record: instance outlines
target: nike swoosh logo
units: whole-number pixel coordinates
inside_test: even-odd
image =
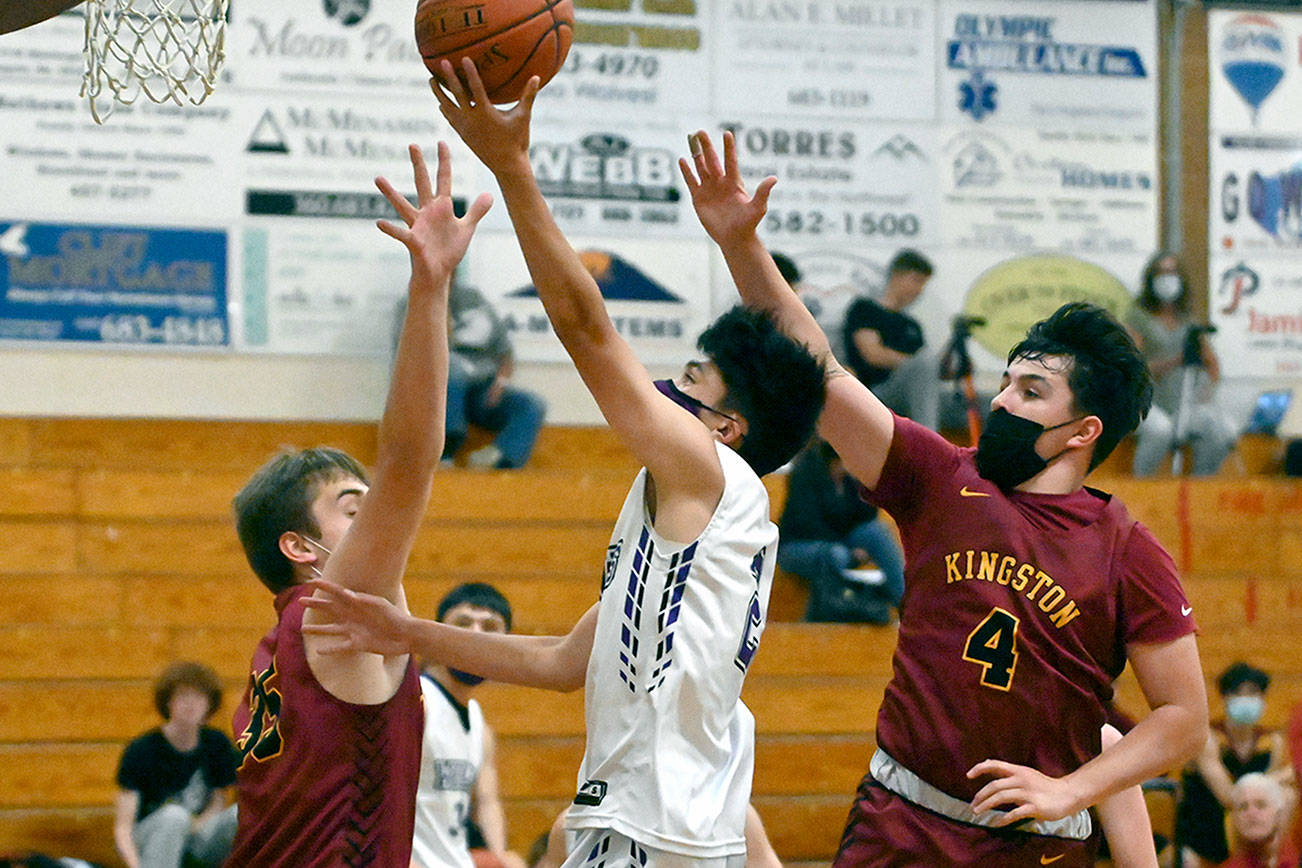
[[[1040,865],[1049,865],[1065,857],[1065,853],[1051,857],[1041,854],[1040,861]]]
[[[960,490],[960,495],[964,497],[990,497],[991,495],[985,492],[970,490],[965,484]]]
[[[1192,610],[1192,606],[1181,606],[1181,612],[1182,616],[1187,616],[1191,614]]]

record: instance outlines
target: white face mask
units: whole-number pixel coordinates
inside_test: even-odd
[[[332,554],[332,551],[316,540],[302,533],[301,537],[304,541],[311,544],[328,556]],[[322,578],[322,572],[315,563],[308,565],[318,578]]]
[[[1228,718],[1235,723],[1243,725],[1251,725],[1259,722],[1264,710],[1264,699],[1259,696],[1234,696],[1226,700],[1226,713]]]
[[[1180,276],[1176,274],[1159,274],[1154,277],[1152,283],[1153,292],[1161,301],[1169,303],[1175,302],[1180,296],[1183,290],[1183,286]]]

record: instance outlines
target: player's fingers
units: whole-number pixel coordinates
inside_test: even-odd
[[[725,131],[723,136],[724,156],[723,166],[726,177],[740,181],[740,175],[735,138],[734,134],[730,131]]]
[[[433,195],[437,197],[451,197],[451,174],[452,170],[449,145],[444,141],[440,140],[437,144],[436,186]],[[420,188],[419,177],[417,187],[422,205],[428,201],[430,196],[428,171],[423,173],[425,181],[424,189]]]
[[[376,224],[378,229],[385,234],[397,240],[405,245],[411,238],[410,230],[405,226],[400,226],[389,221],[381,220],[377,220]]]
[[[454,111],[457,109],[457,105],[448,91],[447,86],[443,79],[437,76],[432,76],[429,80],[430,88],[440,105],[440,109],[446,114],[449,110]]]
[[[526,83],[520,99],[515,109],[527,116],[531,115],[533,104],[542,85],[540,77],[535,75],[531,77]]]
[[[442,85],[458,107],[463,109],[469,107],[470,101],[459,77],[450,60],[444,59],[439,63],[439,73]]]
[[[472,227],[476,226],[483,217],[490,210],[493,200],[493,196],[489,193],[485,192],[480,194],[470,205],[463,219]]]
[[[1009,763],[998,760],[988,759],[980,762],[973,766],[967,773],[967,779],[973,779],[984,774],[991,774],[1006,775],[1011,774],[1016,767]]]
[[[778,180],[775,176],[768,176],[758,184],[752,198],[753,204],[767,211],[767,203],[771,192]]]
[[[1036,811],[1035,806],[1028,802],[1021,805],[1009,811],[1005,812],[1003,816],[994,820],[994,827],[1006,827],[1036,817]]]
[[[694,195],[700,185],[696,178],[695,173],[691,167],[691,163],[684,157],[679,157],[678,162],[679,168],[690,194]]]
[[[491,104],[482,80],[472,59],[464,56],[461,60],[461,71],[469,85],[471,98],[476,105],[486,106]]]
[[[318,577],[312,579],[305,583],[305,586],[315,592],[323,592],[327,596],[333,596],[342,597],[352,593],[351,591],[338,584],[327,579]],[[319,595],[313,599],[322,599]]]
[[[431,189],[429,173],[422,150],[415,143],[408,146],[412,162],[418,202],[422,206],[429,202],[433,197]],[[447,172],[450,179],[450,164],[447,153],[447,144],[441,141],[437,145],[438,162],[437,166],[438,180],[441,190],[444,180],[445,163],[447,166]]]
[[[417,210],[385,177],[377,177],[375,182],[377,187],[394,208],[398,215],[409,225],[416,219]]]
[[[702,172],[703,177],[707,174],[713,177],[717,177],[723,174],[723,168],[717,152],[711,139],[705,131],[701,130],[697,134],[697,138],[700,149],[700,156],[696,163]],[[725,143],[728,136],[725,132]]]

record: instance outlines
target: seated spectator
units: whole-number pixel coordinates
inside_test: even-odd
[[[1225,720],[1213,725],[1205,748],[1182,776],[1183,796],[1177,809],[1177,837],[1183,848],[1183,863],[1186,868],[1200,868],[1222,862],[1230,856],[1225,828],[1225,813],[1231,802],[1231,791],[1235,782],[1249,772],[1266,773],[1278,783],[1292,781],[1292,772],[1282,734],[1259,727],[1265,704],[1265,694],[1270,682],[1268,674],[1243,662],[1236,662],[1220,675],[1218,687],[1225,709]]]
[[[1175,255],[1163,252],[1155,256],[1146,267],[1136,305],[1127,323],[1153,374],[1156,386],[1150,412],[1139,426],[1133,462],[1133,475],[1141,477],[1152,476],[1172,450],[1185,444],[1176,442],[1180,412],[1185,412],[1185,438],[1193,452],[1192,474],[1202,476],[1215,474],[1237,440],[1225,414],[1214,401],[1214,388],[1220,377],[1219,363],[1205,332],[1197,329],[1189,311],[1188,285]],[[1191,388],[1184,387],[1186,377],[1191,378]],[[1186,344],[1191,358],[1186,360]]]
[[[789,476],[788,491],[780,522],[779,566],[809,582],[810,591],[806,621],[890,623],[892,607],[898,606],[904,589],[903,554],[894,535],[876,509],[861,499],[859,482],[849,475],[829,444],[817,439],[798,455]],[[881,570],[881,583],[866,585],[853,571],[869,559]]]
[[[1289,832],[1290,801],[1284,788],[1270,776],[1256,772],[1243,775],[1232,788],[1230,806],[1232,854],[1219,868],[1297,868],[1299,861],[1298,843]]]
[[[481,292],[454,279],[449,300],[449,315],[451,327],[444,461],[450,463],[465,442],[471,425],[495,433],[494,441],[466,455],[465,462],[470,467],[503,469],[523,467],[530,458],[544,420],[546,405],[542,398],[535,393],[510,385],[514,369],[513,349],[505,323]],[[405,298],[399,308],[397,321],[401,323],[405,313]]]
[[[770,255],[783,278],[794,291],[828,337],[832,353],[838,359],[846,358],[842,329],[847,309],[857,296],[857,290],[847,284],[828,288],[813,285],[804,281],[802,272],[792,258],[780,252],[771,251]]]
[[[880,301],[867,298],[856,299],[847,310],[843,328],[847,366],[890,409],[933,430],[937,429],[939,418],[939,363],[936,355],[924,351],[925,339],[920,323],[904,311],[920,296],[933,271],[931,263],[916,251],[905,249],[897,253],[889,265],[886,285]]]
[[[230,802],[239,759],[228,736],[205,724],[220,705],[222,692],[217,673],[201,663],[177,662],[168,667],[155,683],[154,704],[164,723],[129,742],[122,756],[116,779],[120,788],[115,804],[114,840],[126,868],[179,868],[186,858],[204,866],[220,866],[229,853],[236,831],[236,806]]]

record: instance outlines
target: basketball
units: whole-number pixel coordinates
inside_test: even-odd
[[[573,39],[574,13],[571,0],[419,0],[415,16],[415,33],[417,45],[427,68],[437,75],[440,62],[446,58],[458,69],[463,57],[472,58],[492,103],[499,104],[518,101],[529,78],[536,74],[545,85],[562,67]]]

